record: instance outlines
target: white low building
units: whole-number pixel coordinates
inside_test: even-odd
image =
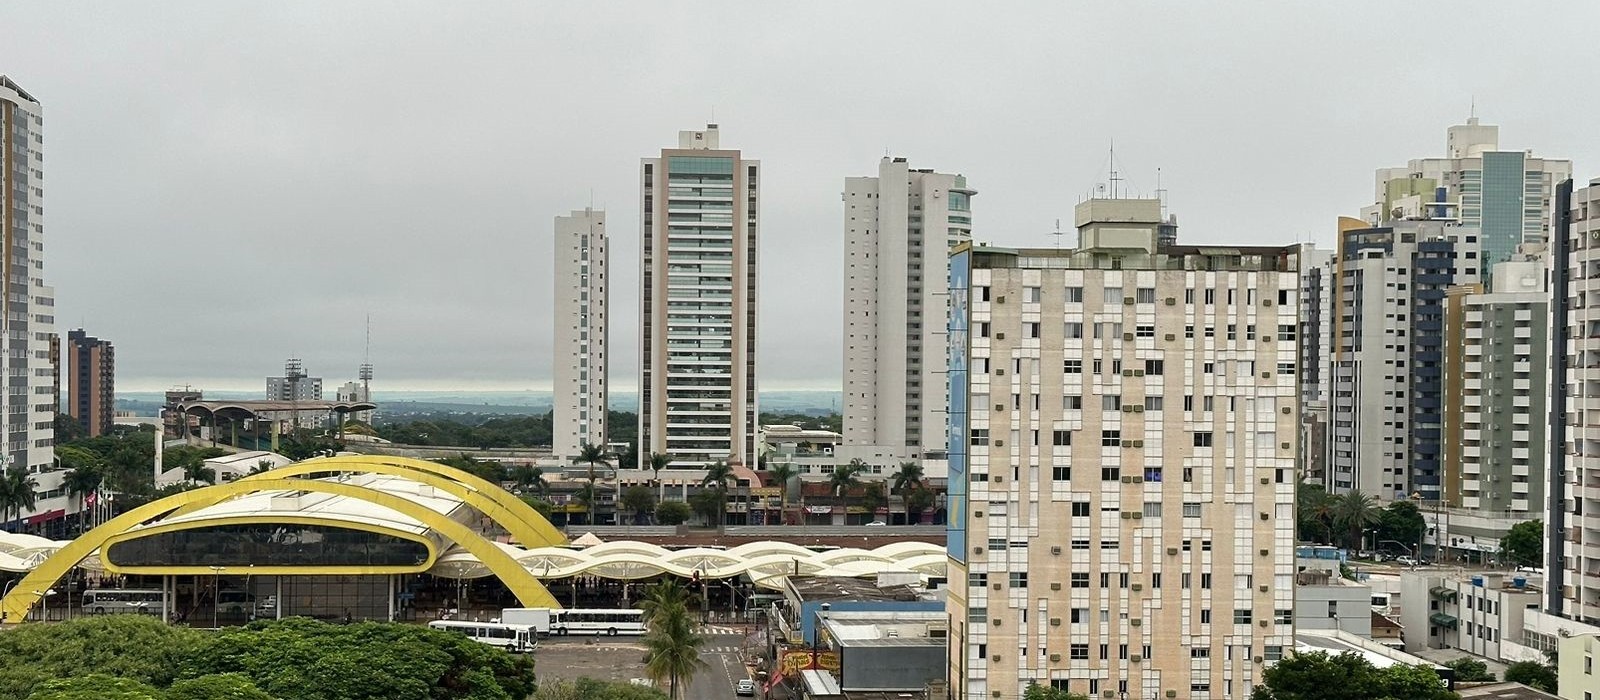
[[[291,459],[283,455],[267,451],[242,451],[205,460],[205,467],[213,472],[213,483],[227,483],[249,475],[264,467],[268,469],[280,467],[292,463]],[[181,468],[173,468],[162,471],[155,485],[159,488],[186,481],[186,476]]]

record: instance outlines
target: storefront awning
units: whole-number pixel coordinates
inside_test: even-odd
[[[1455,628],[1457,625],[1457,617],[1443,613],[1433,613],[1428,617],[1432,623],[1439,626],[1449,628]]]

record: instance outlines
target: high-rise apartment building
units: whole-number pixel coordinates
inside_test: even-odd
[[[1550,408],[1546,512],[1546,572],[1547,610],[1590,623],[1600,623],[1600,177],[1575,190],[1570,180],[1557,186],[1557,218],[1550,241],[1550,328],[1548,389]]]
[[[679,145],[642,162],[642,229],[640,454],[659,452],[671,455],[676,466],[701,465],[720,459],[754,466],[758,449],[756,365],[759,162],[745,159],[739,150],[720,148],[718,127],[713,124],[702,130],[679,132]]]
[[[104,435],[113,425],[115,410],[115,357],[113,343],[87,335],[83,329],[68,332],[68,355],[67,359],[69,394],[68,413],[84,430],[89,437]]]
[[[554,254],[555,263],[553,425],[553,455],[568,460],[578,455],[584,445],[602,446],[606,443],[608,340],[608,254],[604,212],[586,208],[555,219]]]
[[[1136,223],[1137,205],[1118,200],[1089,200],[1077,208],[1078,249],[1009,249],[957,246],[950,272],[949,609],[951,616],[949,681],[963,699],[1019,698],[1031,682],[1099,697],[1216,699],[1246,696],[1264,668],[1293,644],[1294,507],[1298,401],[1300,247],[1157,246],[1154,224]]]
[[[1445,504],[1473,510],[1486,517],[1498,517],[1513,522],[1543,518],[1545,485],[1546,388],[1549,294],[1543,257],[1536,254],[1515,254],[1511,260],[1495,264],[1489,291],[1478,284],[1452,288],[1447,297],[1444,376],[1445,384],[1443,458]]]
[[[1334,253],[1317,249],[1309,244],[1302,244],[1299,301],[1301,357],[1299,367],[1299,380],[1301,395],[1301,422],[1300,459],[1302,475],[1311,483],[1325,484],[1328,461],[1328,434],[1331,417],[1329,412],[1331,392],[1330,372],[1336,320],[1333,310]]]
[[[46,372],[50,351],[49,342],[54,330],[53,289],[43,284],[42,273],[44,232],[42,111],[40,102],[7,76],[0,75],[0,236],[8,253],[0,265],[11,292],[5,296],[2,341],[8,369],[5,377],[7,410],[0,414],[0,425],[4,426],[3,466],[38,473],[48,472],[53,464],[54,418],[59,406],[52,401],[53,382]],[[47,491],[59,485],[59,479],[36,478],[38,491]]]
[[[1368,226],[1360,220],[1341,218],[1334,282],[1337,336],[1333,336],[1327,488],[1334,494],[1357,490],[1386,501],[1419,495],[1423,500],[1438,500],[1440,492],[1444,391],[1443,368],[1445,295],[1448,287],[1478,282],[1478,231],[1452,219],[1396,220],[1381,226]]]
[[[914,459],[945,448],[948,390],[945,372],[947,350],[946,311],[948,292],[946,285],[950,247],[971,239],[973,190],[968,188],[964,176],[910,169],[904,158],[883,158],[877,176],[845,179],[844,407],[843,431],[846,448],[856,453]]]
[[[300,359],[292,358],[285,362],[285,374],[281,377],[267,377],[266,398],[272,401],[320,401],[323,397],[323,380],[319,377],[308,377]]]
[[[1571,161],[1533,157],[1531,151],[1500,151],[1498,126],[1481,124],[1475,116],[1465,124],[1448,127],[1445,157],[1413,159],[1405,167],[1383,168],[1376,172],[1376,201],[1361,212],[1370,226],[1394,220],[1455,217],[1463,225],[1480,230],[1482,255],[1478,260],[1478,274],[1488,278],[1494,264],[1509,259],[1521,243],[1543,243],[1552,220],[1554,186],[1571,176]]]

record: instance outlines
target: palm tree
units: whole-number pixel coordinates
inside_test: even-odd
[[[249,475],[258,475],[273,470],[275,467],[271,460],[263,459],[258,461],[256,465],[250,469]]]
[[[866,466],[861,459],[853,459],[850,463],[838,466],[830,477],[830,485],[835,492],[835,496],[842,499],[846,493],[860,483],[858,476],[865,470]]]
[[[539,467],[533,467],[527,471],[527,487],[533,490],[543,499],[547,495],[549,486],[547,481],[544,477],[544,470]]]
[[[1373,498],[1362,493],[1357,488],[1335,498],[1332,508],[1335,522],[1345,528],[1348,534],[1347,546],[1354,542],[1358,547],[1362,532],[1366,527],[1378,523],[1381,517],[1381,511]]]
[[[610,466],[610,461],[603,446],[591,445],[586,443],[581,447],[579,455],[573,458],[572,463],[577,464],[587,464],[587,485],[584,499],[587,505],[587,512],[588,524],[592,525],[596,523],[595,485],[597,478],[596,465]]]
[[[682,696],[678,689],[688,687],[696,672],[710,668],[700,657],[705,638],[694,632],[692,621],[687,611],[687,592],[671,580],[651,586],[641,604],[650,631],[646,638],[645,670],[648,676],[659,683],[667,682],[670,700],[679,700]]]
[[[81,465],[64,474],[64,484],[69,497],[78,499],[80,526],[85,518],[85,500],[86,496],[98,490],[104,479],[104,475],[98,466],[92,465]]]
[[[922,466],[917,462],[908,461],[900,463],[898,471],[891,477],[891,488],[901,494],[905,516],[903,525],[911,525],[911,511],[909,503],[912,492],[922,488],[924,475]]]
[[[784,462],[768,466],[767,472],[770,478],[775,481],[780,491],[780,512],[785,521],[787,513],[787,495],[789,481],[799,473],[792,463]]]
[[[214,484],[216,479],[216,474],[214,470],[206,465],[204,461],[195,461],[184,465],[183,470],[184,478],[189,481],[196,483]]]
[[[1304,530],[1300,536],[1315,537],[1319,529],[1325,541],[1332,544],[1333,534],[1334,509],[1339,499],[1329,495],[1321,485],[1308,483],[1302,477],[1297,488],[1297,518],[1300,529]]]
[[[654,452],[649,455],[648,467],[654,474],[654,478],[658,486],[658,493],[657,498],[658,502],[664,501],[664,485],[660,478],[660,472],[664,469],[669,467],[672,461],[671,456],[665,453],[658,453]]]
[[[14,511],[19,521],[23,513],[34,508],[37,501],[36,484],[31,475],[21,468],[9,468],[0,480],[0,517],[10,523],[10,513]]]
[[[717,496],[719,515],[717,525],[718,531],[722,531],[726,518],[727,493],[731,482],[736,481],[736,475],[732,467],[724,461],[719,460],[708,465],[706,469],[706,473],[701,482],[702,486],[713,488]]]

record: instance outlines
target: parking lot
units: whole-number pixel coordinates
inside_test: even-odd
[[[631,679],[644,677],[643,664],[644,647],[640,638],[614,637],[600,637],[580,638],[544,639],[534,654],[536,669],[541,681],[572,680],[583,677],[626,682]]]

